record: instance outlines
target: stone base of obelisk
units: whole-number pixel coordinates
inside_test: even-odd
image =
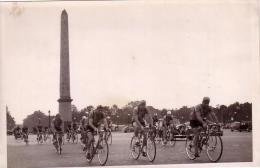
[[[71,104],[72,99],[71,99],[68,97],[64,98],[66,97],[63,97],[58,100],[59,104],[59,112],[63,121],[64,121],[64,131],[66,131],[69,124],[71,123],[72,119]]]

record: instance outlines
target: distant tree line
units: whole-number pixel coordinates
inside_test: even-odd
[[[16,123],[14,119],[14,116],[13,118],[8,110],[6,110],[6,121],[7,127],[6,125],[7,130],[11,130],[15,127]]]
[[[217,116],[220,122],[229,123],[235,121],[252,121],[252,104],[247,102],[241,104],[236,102],[228,106],[224,105],[217,105],[217,107],[213,107],[213,111]],[[139,101],[131,101],[126,105],[120,108],[116,105],[110,106],[112,107],[99,105],[99,108],[104,112],[106,116],[110,116],[114,124],[130,124],[132,120],[133,110],[139,103]],[[161,118],[170,110],[175,117],[179,119],[181,123],[189,121],[189,117],[192,107],[184,106],[178,109],[157,109],[152,106],[147,106],[148,110],[153,114],[157,113],[158,117]],[[32,113],[34,114],[29,115],[24,119],[23,124],[32,129],[36,126],[40,117],[42,125],[48,127],[49,120],[49,116],[48,116],[39,110]],[[78,123],[83,116],[87,116],[91,110],[96,109],[94,106],[90,105],[80,110],[74,105],[71,106],[72,114],[72,119]],[[50,116],[51,121],[55,116]]]

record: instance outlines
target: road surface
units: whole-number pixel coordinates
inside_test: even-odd
[[[8,168],[12,168],[16,167],[23,168],[60,167],[64,167],[99,166],[97,158],[94,158],[91,165],[87,163],[82,150],[82,146],[79,144],[64,143],[63,148],[62,155],[58,155],[50,142],[41,144],[37,144],[35,135],[30,135],[29,138],[30,144],[26,146],[24,142],[15,140],[13,136],[8,136],[7,143],[7,160]],[[113,143],[110,147],[109,157],[106,165],[114,166],[119,165],[139,165],[162,164],[174,164],[205,163],[209,163],[205,150],[201,155],[201,157],[193,161],[188,159],[185,152],[185,142],[178,141],[174,147],[167,145],[168,146],[157,145],[157,155],[154,163],[150,163],[147,158],[141,157],[137,160],[133,160],[130,155],[129,148],[130,141],[133,133],[113,133]],[[252,162],[252,133],[244,132],[232,132],[229,130],[224,130],[223,142],[224,148],[222,157],[219,162]]]

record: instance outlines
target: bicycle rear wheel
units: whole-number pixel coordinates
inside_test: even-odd
[[[188,136],[186,137],[185,150],[187,155],[190,160],[194,160],[196,158],[195,155],[195,148],[193,142],[193,137],[195,136]]]
[[[150,162],[153,162],[155,160],[156,154],[156,146],[155,141],[150,139],[149,137],[147,140],[147,144],[146,148],[147,156]]]
[[[137,160],[139,157],[141,153],[141,146],[139,138],[135,136],[133,136],[131,140],[130,147],[131,157],[132,155],[133,159]]]
[[[209,136],[209,138],[207,142],[207,155],[210,161],[215,162],[219,161],[222,155],[223,151],[223,145],[222,140],[220,136]]]
[[[101,166],[104,166],[106,163],[108,159],[109,148],[106,140],[104,139],[101,141],[100,141],[97,147],[97,153],[99,162]]]

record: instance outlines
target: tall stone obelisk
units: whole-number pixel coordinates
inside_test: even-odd
[[[67,126],[72,120],[71,104],[72,100],[70,96],[70,77],[69,58],[69,42],[68,23],[68,15],[66,11],[67,10],[63,10],[61,16],[61,26],[60,53],[60,98],[58,99],[59,105],[59,112],[64,122],[64,127],[66,128]]]

